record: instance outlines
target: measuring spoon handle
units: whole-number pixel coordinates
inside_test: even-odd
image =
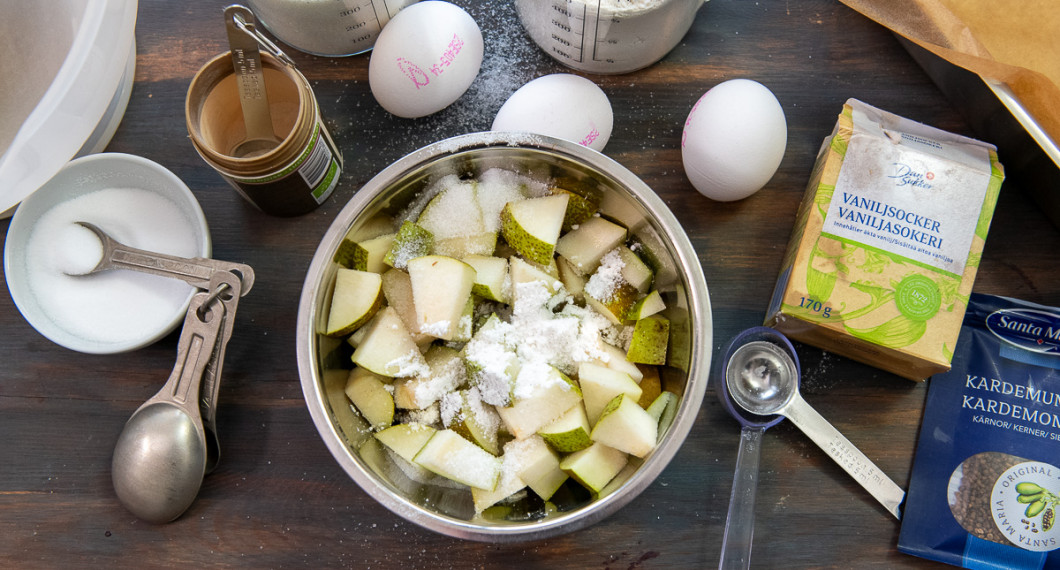
[[[906,496],[904,491],[797,393],[783,410],[783,414],[799,428],[822,449],[826,452],[893,515],[900,520],[900,506]]]
[[[765,428],[744,427],[741,432],[741,437],[723,540],[719,570],[742,569],[749,569],[754,526],[756,494],[758,482],[762,435]]]

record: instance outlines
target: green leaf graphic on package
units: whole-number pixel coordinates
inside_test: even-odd
[[[1048,532],[1055,524],[1056,510],[1060,503],[1060,497],[1033,482],[1021,482],[1016,485],[1016,490],[1018,494],[1017,501],[1023,504],[1027,504],[1024,514],[1027,519],[1032,519],[1041,515],[1041,529]],[[1026,520],[1022,522],[1028,523],[1032,521]]]

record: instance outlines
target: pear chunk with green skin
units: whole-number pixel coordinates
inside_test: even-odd
[[[590,424],[595,426],[605,408],[616,396],[624,394],[628,395],[637,403],[643,391],[636,382],[626,373],[595,364],[587,362],[579,365],[578,374],[578,379],[581,389],[587,417]]]
[[[430,426],[416,422],[411,422],[390,426],[374,434],[375,438],[405,460],[412,462],[414,458],[430,438],[438,431]]]
[[[632,398],[625,394],[621,394],[613,399],[602,412],[590,435],[592,440],[640,458],[645,457],[656,445],[658,433],[658,425],[654,418]]]
[[[674,420],[679,402],[679,397],[672,392],[664,391],[646,408],[647,413],[658,422],[658,434],[660,440]]]
[[[501,421],[494,407],[483,403],[476,388],[451,393],[442,399],[442,406],[443,422],[447,414],[453,414],[447,426],[493,455],[500,455],[501,450],[498,435],[499,428]]]
[[[423,356],[395,310],[391,307],[383,307],[369,323],[370,329],[355,350],[351,358],[354,363],[377,374],[390,377],[405,377],[425,373],[428,368]]]
[[[465,312],[475,277],[475,270],[466,263],[450,257],[431,255],[412,259],[408,263],[417,323],[420,332],[445,340],[452,340],[460,330],[460,321]]]
[[[510,404],[513,398],[512,393],[520,366],[520,362],[513,346],[509,343],[508,336],[511,325],[503,321],[495,314],[491,314],[461,351],[465,362],[469,383],[477,388],[483,401],[496,406],[505,406]]]
[[[637,365],[626,360],[625,352],[618,348],[602,341],[598,346],[598,350],[606,354],[606,359],[593,360],[592,363],[628,374],[633,380],[639,384],[642,380],[644,375]]]
[[[560,416],[580,401],[582,396],[578,387],[573,381],[551,366],[532,362],[523,364],[518,373],[513,391],[516,400],[509,406],[496,408],[509,432],[519,440],[533,435],[540,429]]]
[[[629,247],[621,246],[617,250],[622,263],[622,275],[624,280],[635,288],[642,294],[648,291],[652,283],[654,277],[654,273],[650,267],[634,252]]]
[[[436,338],[419,332],[417,324],[415,307],[410,276],[406,271],[391,268],[382,274],[382,288],[387,304],[395,310],[411,335],[414,342],[423,349]]]
[[[514,303],[518,293],[518,289],[520,285],[529,283],[538,282],[542,282],[550,294],[555,294],[563,283],[554,276],[550,275],[537,267],[518,257],[512,256],[509,261],[509,269],[512,303]]]
[[[597,442],[587,448],[568,455],[561,460],[559,467],[594,494],[598,494],[627,464],[628,458],[626,453]]]
[[[393,232],[360,241],[354,241],[346,237],[342,242],[333,257],[333,261],[346,268],[377,273],[382,273],[387,267],[383,260],[393,245],[396,236]]]
[[[596,212],[598,208],[597,204],[593,201],[576,192],[559,187],[554,187],[549,190],[553,194],[565,194],[569,196],[568,203],[566,210],[562,228],[563,231],[568,231],[592,217]]]
[[[487,299],[503,303],[509,303],[511,286],[508,267],[510,263],[506,259],[497,257],[481,255],[468,255],[462,260],[476,270],[476,276],[471,293]]]
[[[667,350],[669,338],[669,320],[659,315],[653,315],[636,322],[627,356],[627,360],[634,363],[654,365],[662,365],[666,363]]]
[[[514,440],[505,444],[504,449],[504,456],[506,463],[511,456],[514,460],[514,468],[518,477],[543,500],[549,500],[559,487],[568,479],[568,474],[559,468],[560,458],[545,442],[541,437],[533,436],[522,440]]]
[[[569,261],[577,271],[583,274],[590,274],[596,269],[604,255],[625,243],[627,234],[626,229],[601,217],[591,217],[572,230],[560,237],[556,244],[555,251]]]
[[[658,290],[653,290],[635,303],[626,316],[626,320],[635,321],[660,313],[665,310],[666,306]]]
[[[662,392],[662,379],[656,366],[643,365],[638,367],[644,375],[639,384],[642,390],[642,394],[637,403],[644,408],[648,408]]]
[[[422,211],[416,221],[421,227],[431,232],[434,238],[433,254],[459,258],[471,254],[489,255],[495,249],[497,238],[497,231],[489,228],[486,223],[477,196],[477,183],[464,181],[454,176],[447,176],[438,183],[445,185],[445,189],[434,197]]]
[[[567,292],[571,294],[577,302],[584,302],[584,297],[583,293],[587,278],[576,270],[571,262],[569,262],[566,258],[559,256],[556,261],[560,280]]]
[[[526,487],[526,483],[518,476],[515,464],[518,458],[505,454],[499,458],[501,465],[500,475],[496,485],[492,490],[485,490],[471,486],[472,500],[476,513],[481,513],[488,508],[521,491]]]
[[[371,427],[376,430],[384,428],[393,423],[394,415],[394,400],[381,377],[364,368],[355,368],[350,373],[345,390],[347,396]]]
[[[588,447],[592,442],[589,435],[591,430],[583,404],[579,403],[552,422],[541,428],[538,433],[552,448],[561,453],[571,453]]]
[[[501,213],[501,230],[506,242],[528,260],[545,266],[551,262],[555,246],[561,230],[569,197],[564,194],[540,197],[506,204]]]
[[[427,442],[414,458],[414,462],[441,476],[466,485],[488,491],[495,490],[501,471],[501,460],[461,436],[452,429],[438,430]]]
[[[434,235],[414,222],[405,221],[401,226],[391,248],[384,257],[384,263],[394,268],[405,269],[409,260],[418,257],[430,254],[434,243]]]
[[[335,275],[335,284],[331,301],[325,335],[335,337],[342,337],[350,334],[368,322],[383,305],[382,280],[378,274],[339,267]]]

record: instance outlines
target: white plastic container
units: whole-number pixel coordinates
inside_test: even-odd
[[[690,28],[696,13],[706,0],[515,0],[517,11],[523,26],[535,43],[556,60],[574,69],[599,74],[621,74],[644,68],[660,60],[678,44]]]
[[[137,0],[6,0],[0,3],[0,31],[11,44],[20,46],[19,50],[8,51],[0,61],[0,68],[5,84],[0,90],[4,104],[0,110],[0,218],[9,216],[20,201],[41,186],[73,158],[101,151],[110,141],[124,113],[132,87],[135,62],[135,27]],[[5,103],[17,97],[31,103],[20,106]]]

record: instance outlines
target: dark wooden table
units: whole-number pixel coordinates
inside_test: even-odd
[[[127,112],[108,150],[143,155],[171,169],[193,189],[211,226],[215,257],[253,265],[259,281],[240,307],[220,395],[221,467],[206,479],[198,499],[180,520],[161,526],[140,522],[119,505],[111,485],[110,462],[115,440],[129,414],[161,386],[173,363],[177,334],[133,353],[101,357],[76,353],[50,343],[24,321],[7,295],[0,296],[0,567],[200,566],[407,568],[691,568],[717,565],[740,429],[708,391],[693,431],[670,465],[642,495],[610,518],[574,534],[538,542],[500,546],[454,540],[422,529],[381,507],[346,476],[323,446],[304,404],[295,361],[295,319],[305,271],[320,238],[343,205],[375,172],[415,149],[445,137],[488,128],[507,95],[533,77],[566,70],[530,43],[508,2],[457,1],[473,14],[485,33],[487,54],[481,75],[456,105],[431,117],[410,121],[389,116],[372,98],[367,82],[368,55],[330,59],[290,52],[314,88],[324,115],[347,161],[339,186],[325,206],[296,219],[269,218],[248,206],[198,157],[186,136],[183,101],[190,79],[202,63],[226,49],[221,1],[141,0],[138,14],[136,80]],[[817,149],[848,96],[953,132],[972,135],[966,123],[888,31],[832,0],[768,1],[711,0],[702,8],[685,40],[660,63],[634,74],[592,77],[612,99],[616,127],[605,152],[638,175],[670,205],[696,247],[709,284],[714,320],[714,352],[738,331],[761,322]],[[896,551],[899,525],[801,432],[785,422],[765,435],[753,559],[754,567],[928,567],[934,564]],[[697,97],[721,80],[752,77],[773,89],[785,109],[789,130],[788,148],[779,172],[764,190],[738,203],[714,203],[696,193],[683,174],[679,145],[683,122]],[[908,480],[926,387],[806,346],[800,346],[806,399],[903,487]],[[1005,183],[975,289],[1052,305],[1060,305],[1060,234],[1027,195],[1027,188]]]

